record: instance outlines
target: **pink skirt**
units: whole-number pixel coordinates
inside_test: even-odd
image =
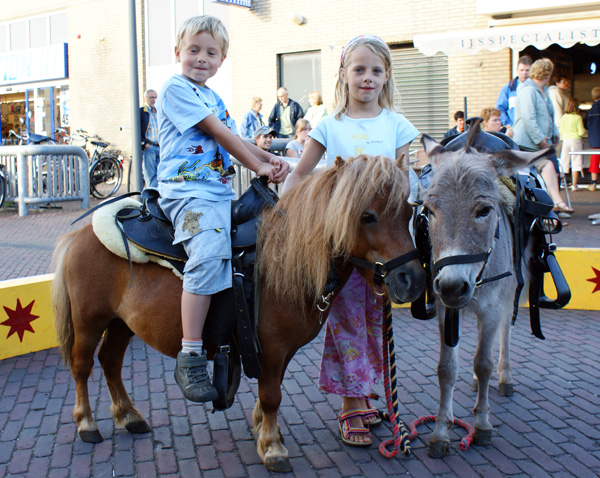
[[[328,393],[350,397],[377,397],[372,391],[374,386],[381,383],[382,371],[382,322],[383,298],[377,295],[371,290],[362,276],[355,270],[341,292],[332,303],[331,310],[326,323],[326,332],[323,349],[319,381],[319,388]]]

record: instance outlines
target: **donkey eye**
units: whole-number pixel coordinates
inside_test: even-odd
[[[364,212],[361,217],[361,221],[365,224],[375,224],[377,221],[377,216],[374,214],[370,212]]]
[[[486,206],[479,210],[476,217],[479,218],[487,217],[492,212],[493,208],[490,206]]]

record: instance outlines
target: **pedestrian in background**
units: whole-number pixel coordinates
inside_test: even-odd
[[[590,110],[587,112],[585,120],[585,126],[588,130],[589,146],[593,149],[600,149],[600,87],[596,87],[592,89],[592,98],[594,102]],[[600,155],[590,155],[590,162],[589,171],[591,174],[592,181],[588,189],[592,191],[597,191],[597,185],[598,175],[600,172]]]
[[[326,107],[323,104],[321,93],[316,90],[314,90],[309,93],[308,97],[310,105],[303,119],[309,120],[312,130],[317,126],[321,119],[327,115]]]
[[[155,105],[158,96],[155,90],[149,89],[144,93],[145,105],[140,108],[141,138],[141,142],[143,156],[142,169],[145,185],[145,187],[151,187],[155,188],[158,186],[157,177],[157,169],[160,156],[160,150],[158,140],[158,125],[157,112]]]
[[[568,174],[572,164],[572,185],[571,190],[574,192],[578,191],[578,176],[583,174],[583,162],[582,155],[571,155],[570,151],[581,151],[583,147],[582,137],[585,135],[586,131],[584,127],[582,118],[579,113],[579,100],[576,98],[568,98],[562,118],[559,125],[560,136],[562,141],[562,146],[560,160],[565,174]]]
[[[457,111],[454,115],[455,126],[447,131],[442,138],[447,138],[451,136],[457,135],[463,132],[465,128],[465,120],[463,111]]]
[[[495,107],[501,111],[501,118],[503,126],[512,126],[514,123],[514,114],[517,91],[518,86],[524,83],[529,77],[529,73],[532,63],[530,56],[521,56],[518,61],[517,68],[517,76],[502,88]]]
[[[297,121],[296,125],[295,134],[292,141],[287,144],[285,148],[285,157],[299,158],[301,157],[305,148],[308,137],[308,135],[312,129],[311,124],[306,118]]]
[[[304,116],[303,108],[295,101],[289,98],[288,90],[284,87],[282,87],[277,90],[278,99],[269,116],[269,126],[277,132],[278,137],[287,138],[292,138],[295,128],[296,122]]]
[[[262,99],[259,97],[253,97],[251,101],[251,108],[244,116],[240,128],[240,134],[242,138],[249,139],[254,138],[254,133],[259,127],[264,126],[263,115],[259,112],[262,108]]]

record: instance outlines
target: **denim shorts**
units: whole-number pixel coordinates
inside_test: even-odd
[[[228,288],[232,287],[231,244],[230,232],[231,228],[231,201],[212,201],[196,198],[174,199],[161,198],[159,203],[164,212],[171,220],[175,228],[175,237],[174,244],[181,243],[189,257],[184,269],[183,290],[198,295],[212,295]]]

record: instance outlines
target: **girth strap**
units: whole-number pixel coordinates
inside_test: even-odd
[[[240,342],[240,346],[243,365],[246,376],[250,378],[259,378],[261,373],[261,368],[257,353],[257,347],[252,325],[250,319],[244,292],[242,261],[241,260],[243,252],[239,254],[234,254],[232,258],[233,280],[233,288],[235,300],[235,305],[237,313],[237,324],[238,338]]]

